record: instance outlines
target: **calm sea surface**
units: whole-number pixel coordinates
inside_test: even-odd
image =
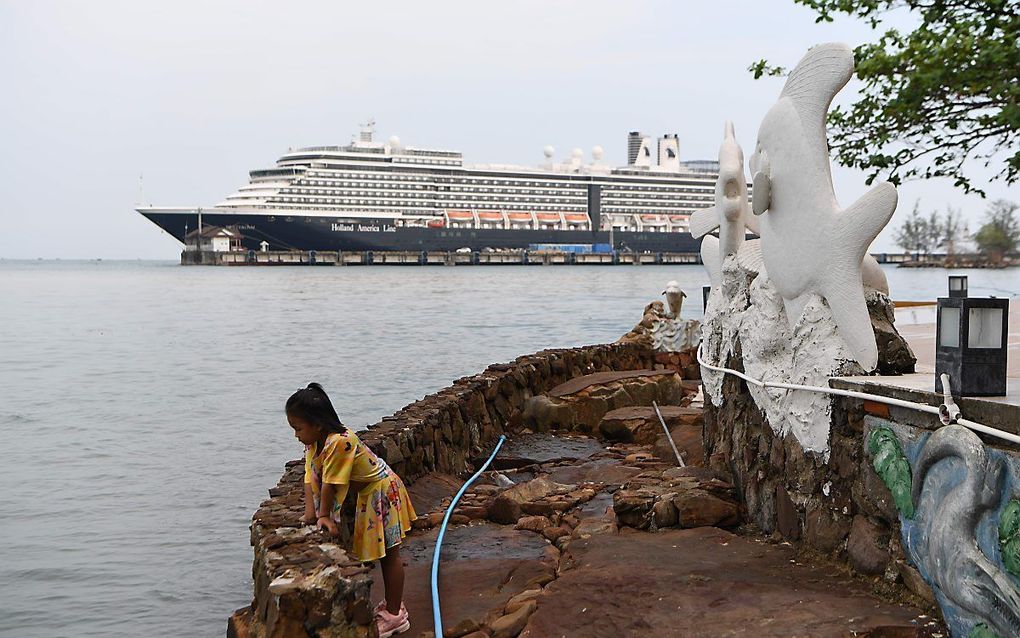
[[[302,454],[281,412],[286,396],[314,379],[325,385],[346,424],[361,428],[459,377],[539,349],[612,341],[631,328],[668,279],[677,279],[690,295],[684,314],[699,317],[704,271],[698,266],[568,267],[183,268],[168,262],[0,262],[0,636],[220,636],[229,613],[251,601],[249,518],[279,476],[284,462]],[[925,300],[944,294],[946,271],[888,269],[894,299]],[[1020,274],[1015,271],[969,271],[971,294],[1019,295]]]

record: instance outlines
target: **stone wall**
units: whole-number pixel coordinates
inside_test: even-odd
[[[706,400],[704,439],[710,466],[731,476],[747,518],[766,533],[842,562],[888,597],[922,605],[943,616],[954,636],[1020,635],[1020,501],[1020,452],[997,447],[995,439],[984,440],[960,426],[942,427],[933,415],[870,401],[832,397],[828,454],[806,452],[792,434],[777,435],[739,378],[727,374],[721,389],[723,400],[719,407]],[[834,378],[833,386],[894,396],[895,389]],[[1020,410],[1004,404],[985,405],[983,413],[997,412],[993,421],[1017,421]],[[909,399],[937,406],[941,399],[932,393],[915,392]],[[729,360],[729,367],[741,370],[739,352]],[[964,492],[973,483],[973,494]]]
[[[523,405],[531,396],[539,395],[572,378],[591,373],[652,368],[655,364],[652,352],[638,344],[611,344],[569,349],[554,349],[520,357],[509,363],[491,365],[480,374],[459,379],[450,386],[405,407],[359,434],[361,438],[409,484],[430,471],[461,475],[472,466],[472,461],[487,457],[500,434],[520,426]]]
[[[593,373],[664,367],[655,362],[653,353],[641,344],[621,343],[568,349],[547,350],[517,358],[509,363],[491,365],[479,374],[456,380],[452,385],[411,404],[358,434],[364,442],[389,463],[408,485],[432,472],[462,476],[488,455],[500,435],[521,426],[523,406],[528,399],[576,377]],[[236,611],[228,623],[228,636],[367,638],[375,635],[370,598],[369,568],[347,555],[340,543],[297,522],[303,511],[303,469],[299,461],[294,461],[252,519],[251,540],[255,555],[253,564],[254,598],[252,605]]]
[[[731,475],[749,520],[768,534],[776,533],[787,541],[800,542],[811,548],[847,562],[859,573],[896,580],[895,562],[903,551],[889,544],[890,530],[898,523],[889,491],[874,471],[864,452],[864,406],[859,400],[836,398],[833,405],[828,454],[806,452],[792,435],[777,435],[747,391],[745,382],[728,374],[721,388],[725,399],[720,408],[706,401],[704,438],[710,467]],[[870,540],[882,545],[881,550],[859,541],[864,527],[873,533]],[[851,530],[857,527],[853,543],[849,543]]]

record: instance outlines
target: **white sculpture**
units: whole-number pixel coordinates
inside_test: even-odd
[[[732,123],[726,122],[723,141],[719,153],[719,174],[715,189],[715,206],[694,212],[690,219],[690,231],[695,238],[704,236],[701,249],[702,261],[709,275],[713,288],[718,289],[721,283],[722,263],[727,257],[738,254],[744,246],[746,231],[758,232],[757,218],[751,214],[743,164],[743,152],[736,140]],[[719,228],[719,238],[707,234]]]
[[[681,352],[697,346],[700,341],[700,322],[692,319],[681,319],[682,302],[686,295],[676,280],[670,280],[662,293],[666,297],[668,311],[654,321],[649,330],[653,349],[657,352]]]
[[[787,321],[794,326],[814,292],[826,300],[841,337],[852,355],[867,371],[877,367],[878,351],[864,296],[861,265],[869,246],[893,214],[897,201],[896,189],[889,183],[880,183],[845,210],[840,210],[833,191],[824,121],[831,101],[852,75],[854,68],[853,51],[844,44],[823,44],[811,49],[792,71],[777,102],[766,115],[760,127],[756,149],[749,162],[753,176],[752,210],[760,219],[761,250],[765,268],[783,299]]]
[[[665,295],[669,310],[668,316],[674,319],[679,319],[683,300],[687,296],[680,287],[678,281],[670,280],[661,295]]]
[[[701,323],[693,319],[682,319],[665,317],[657,320],[652,326],[650,332],[652,347],[655,352],[682,352],[697,347],[701,340]]]

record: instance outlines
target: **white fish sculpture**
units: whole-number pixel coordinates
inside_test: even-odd
[[[719,151],[719,175],[716,183],[714,206],[696,211],[690,217],[690,232],[695,238],[703,237],[701,251],[702,259],[713,287],[718,289],[721,283],[722,262],[729,256],[738,254],[745,245],[745,237],[747,230],[758,234],[758,219],[752,214],[748,199],[747,182],[743,168],[744,162],[743,152],[736,140],[732,123],[726,122],[723,141]],[[719,238],[708,233],[719,229]]]
[[[824,44],[812,48],[792,71],[776,103],[767,113],[760,127],[756,148],[749,162],[753,176],[752,211],[760,217],[761,250],[765,269],[783,299],[789,325],[794,326],[813,292],[825,298],[840,334],[853,357],[868,371],[877,367],[878,352],[862,285],[862,262],[871,243],[893,215],[897,202],[896,188],[888,183],[879,183],[847,209],[841,211],[833,192],[824,120],[832,100],[853,75],[854,61],[851,49],[846,44]]]

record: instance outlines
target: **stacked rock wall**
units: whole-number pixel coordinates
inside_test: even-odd
[[[874,471],[864,450],[864,408],[861,401],[838,398],[833,400],[828,461],[823,454],[805,451],[793,435],[777,435],[739,378],[728,375],[722,389],[725,400],[720,408],[706,402],[704,417],[706,451],[710,467],[731,475],[750,520],[768,534],[777,533],[789,541],[799,541],[814,549],[847,561],[861,574],[883,575],[896,558],[902,558],[902,550],[888,543],[874,551],[855,551],[866,546],[855,534],[853,545],[848,543],[856,519],[858,529],[865,518],[871,527],[881,526],[884,538],[897,525],[896,514],[889,491]]]
[[[598,372],[650,369],[655,366],[653,352],[638,344],[608,344],[569,349],[552,349],[520,357],[509,363],[491,365],[480,374],[459,379],[450,386],[405,407],[359,434],[364,442],[383,459],[408,483],[430,472],[461,474],[470,468],[471,460],[488,455],[500,434],[520,425],[523,404],[533,396],[539,395],[572,378]]]
[[[1020,452],[1000,447],[957,425],[944,427],[930,414],[870,401],[832,396],[828,455],[806,451],[791,433],[777,434],[740,379],[728,374],[721,387],[723,399],[719,407],[706,400],[704,438],[710,467],[730,475],[748,519],[765,532],[843,562],[886,595],[939,610],[954,637],[1020,635],[1020,539],[1020,482]],[[832,385],[845,389],[884,393],[882,386],[834,379]],[[1008,421],[1020,414],[1012,405],[993,404],[999,417],[988,422]],[[933,393],[912,392],[911,400],[938,406],[939,398]],[[739,353],[729,361],[730,367],[740,369]]]
[[[491,365],[479,374],[456,380],[452,385],[411,404],[359,433],[360,437],[409,484],[432,472],[460,475],[473,468],[475,462],[486,457],[500,435],[521,425],[524,402],[573,378],[590,373],[656,368],[653,352],[641,344],[619,343],[568,349],[547,350],[517,358],[509,363]],[[236,611],[228,623],[228,637],[294,637],[369,638],[375,635],[369,592],[371,581],[367,567],[351,557],[332,539],[297,522],[303,511],[303,481],[301,464],[292,461],[280,481],[254,516],[250,534],[255,556],[253,565],[254,597],[252,605]]]

